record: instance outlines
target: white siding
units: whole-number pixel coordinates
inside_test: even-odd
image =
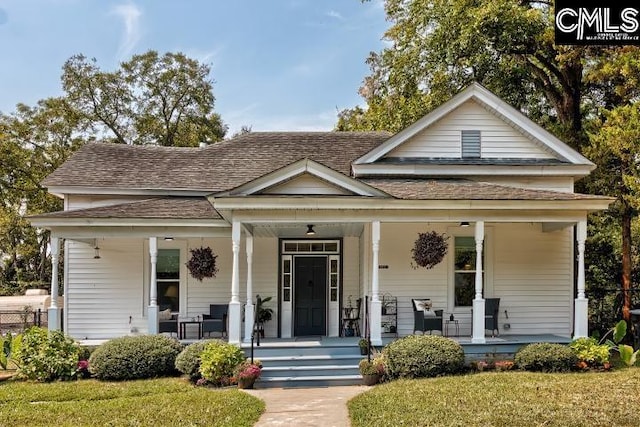
[[[264,194],[278,194],[301,195],[348,195],[353,194],[348,191],[309,174],[305,173],[286,182],[267,189],[262,192]]]
[[[572,249],[572,230],[568,229],[549,233],[541,232],[541,224],[486,224],[485,265],[486,276],[485,297],[501,297],[499,321],[501,334],[529,334],[552,333],[565,336],[570,336],[572,323],[573,267],[571,259]],[[450,251],[445,260],[431,270],[411,268],[411,249],[418,233],[433,230],[451,235],[462,230],[452,224],[407,224],[382,223],[381,230],[380,264],[390,266],[379,271],[381,293],[388,293],[399,298],[398,332],[402,335],[412,334],[413,324],[412,298],[430,298],[435,309],[443,309],[447,317],[451,313],[453,289],[453,270]],[[461,335],[471,335],[471,308],[454,309],[455,318],[459,320]],[[508,322],[512,327],[506,331],[502,326]],[[464,232],[473,235],[473,226]],[[504,316],[506,309],[509,317]]]
[[[520,188],[557,191],[562,192],[573,193],[574,187],[573,177],[533,177],[529,178],[525,177],[514,177],[484,176],[477,179],[477,181]]]
[[[143,316],[143,241],[138,239],[111,239],[100,242],[100,259],[94,259],[94,250],[90,245],[69,241],[66,257],[67,279],[65,286],[65,296],[67,300],[67,333],[76,338],[100,339],[129,334],[131,326],[147,328]],[[131,315],[133,324],[128,324]]]
[[[544,150],[541,145],[537,144],[522,133],[499,118],[474,101],[469,100],[443,118],[415,135],[401,145],[390,152],[384,157],[430,158],[434,157],[461,158],[461,130],[481,130],[481,157],[486,158],[534,158],[543,159],[554,158],[553,154]]]

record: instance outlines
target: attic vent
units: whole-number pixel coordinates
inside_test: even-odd
[[[462,158],[481,158],[481,138],[480,140],[481,134],[479,130],[461,130],[462,150]]]

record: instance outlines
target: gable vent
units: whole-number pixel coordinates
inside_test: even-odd
[[[462,150],[462,158],[481,158],[481,138],[480,140],[481,135],[479,130],[461,130]]]

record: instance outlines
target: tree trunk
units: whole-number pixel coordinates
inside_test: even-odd
[[[631,260],[631,233],[632,209],[625,200],[623,201],[622,222],[622,284],[623,300],[622,315],[624,320],[629,321],[630,317],[631,297],[630,293],[631,285],[631,273],[632,269]]]

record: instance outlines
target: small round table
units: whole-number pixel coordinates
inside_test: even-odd
[[[459,321],[456,319],[453,320],[447,319],[445,321],[445,329],[444,334],[445,336],[449,336],[449,325],[451,324],[453,325],[455,329],[455,334],[452,336],[459,336]]]

